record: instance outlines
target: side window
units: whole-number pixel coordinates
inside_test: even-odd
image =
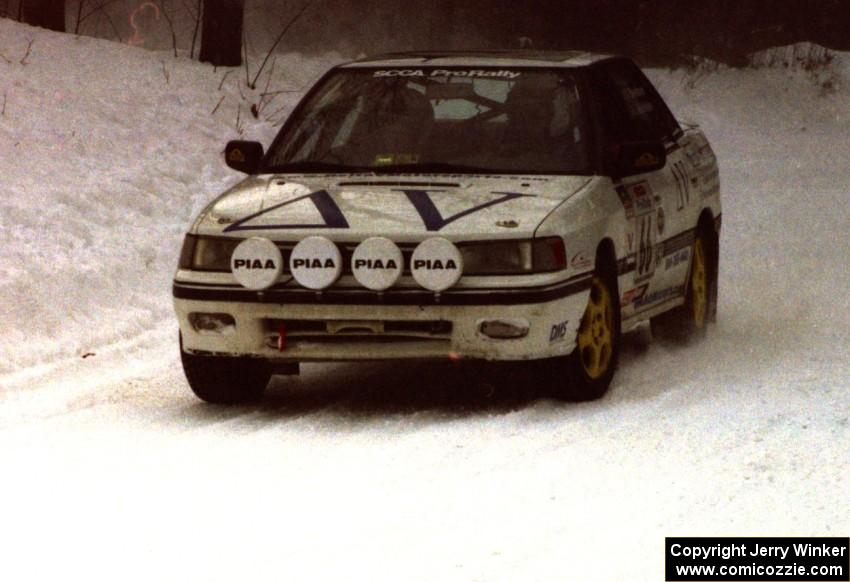
[[[626,61],[616,61],[604,64],[595,76],[595,90],[601,97],[601,101],[603,124],[609,139],[627,141],[655,141],[670,138],[679,131],[679,126],[651,84],[636,66]]]

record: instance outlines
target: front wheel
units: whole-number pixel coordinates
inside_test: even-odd
[[[614,273],[600,273],[593,276],[588,302],[577,332],[576,347],[572,353],[559,363],[564,369],[566,377],[557,378],[554,386],[554,396],[561,399],[583,401],[601,398],[607,391],[613,377],[619,355],[620,335],[620,318],[617,302],[616,280]]]
[[[186,378],[191,389],[197,397],[207,402],[217,404],[237,404],[257,401],[261,398],[272,375],[271,366],[264,360],[252,358],[217,356],[199,356],[184,352],[181,344],[181,359]]]

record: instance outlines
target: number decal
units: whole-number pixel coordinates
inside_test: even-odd
[[[677,209],[679,211],[683,210],[690,203],[689,178],[685,164],[681,160],[674,163],[672,169],[677,185],[678,196]]]
[[[652,239],[652,214],[648,214],[639,219],[639,243],[637,261],[637,279],[650,275],[654,272],[654,247]]]

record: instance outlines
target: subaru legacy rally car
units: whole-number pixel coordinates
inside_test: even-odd
[[[272,374],[296,374],[302,362],[427,359],[538,360],[556,380],[555,395],[567,398],[596,399],[606,392],[617,363],[621,334],[649,319],[654,334],[681,341],[701,335],[715,317],[721,212],[717,160],[698,126],[678,122],[640,69],[627,58],[577,53],[516,52],[406,53],[365,59],[332,68],[300,101],[267,151],[257,142],[233,141],[225,147],[226,163],[249,177],[214,200],[197,218],[185,238],[173,286],[183,365],[191,389],[209,402],[239,402],[259,398]]]

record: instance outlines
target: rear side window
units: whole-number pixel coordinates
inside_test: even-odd
[[[600,115],[604,131],[609,143],[632,141],[663,141],[674,138],[680,130],[677,122],[654,88],[637,66],[627,61],[613,61],[596,68],[593,75],[594,93],[600,108]]]

